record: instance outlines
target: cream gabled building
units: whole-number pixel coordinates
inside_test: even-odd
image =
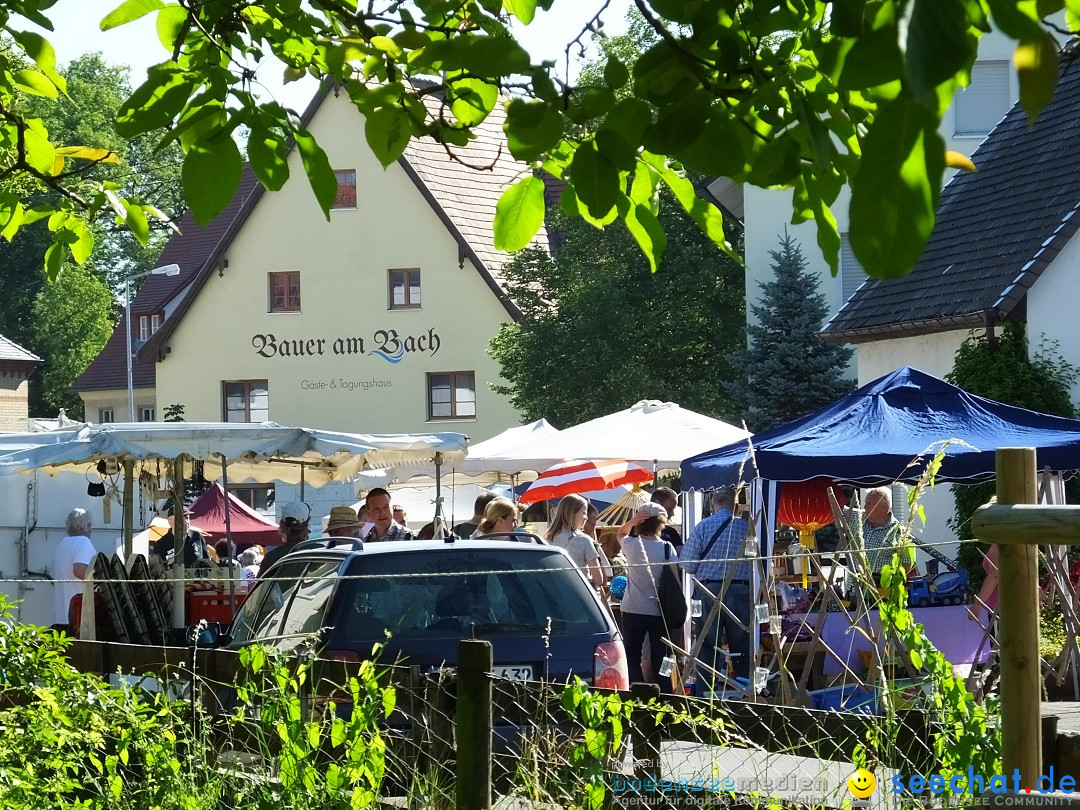
[[[519,313],[500,285],[499,269],[510,256],[493,248],[492,220],[498,195],[526,169],[500,150],[502,115],[498,110],[479,128],[477,140],[451,157],[442,145],[413,141],[401,159],[384,170],[371,153],[364,138],[364,121],[344,92],[321,91],[303,116],[338,176],[338,198],[327,222],[318,208],[295,149],[289,156],[290,181],[278,192],[266,193],[247,169],[236,199],[209,227],[199,229],[188,216],[158,263],[179,263],[180,278],[149,276],[131,307],[136,334],[144,299],[163,311],[156,291],[169,286],[173,308],[137,351],[137,366],[155,371],[135,397],[159,419],[169,405],[182,404],[185,421],[271,421],[354,432],[457,431],[479,442],[521,421],[510,402],[490,389],[499,379],[499,365],[487,352],[491,338]],[[89,418],[109,407],[126,414],[124,382],[109,388],[92,366],[79,382]],[[123,342],[124,323],[116,331]]]

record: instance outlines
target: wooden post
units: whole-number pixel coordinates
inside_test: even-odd
[[[634,777],[643,783],[653,777],[658,783],[661,779],[660,751],[660,727],[656,720],[656,709],[642,708],[650,702],[660,698],[660,690],[657,684],[633,683],[630,689],[630,696],[636,704],[632,711],[631,726],[634,760]]]
[[[1040,719],[1041,669],[1038,647],[1039,628],[1038,574],[1037,545],[1013,543],[1000,545],[998,549],[999,589],[999,647],[1001,679],[1002,751],[1004,774],[1011,774],[1019,768],[1021,788],[1036,788],[1042,765],[1042,745]],[[1035,504],[1037,495],[1036,457],[1034,448],[1002,448],[997,451],[997,496],[999,504]]]
[[[185,567],[184,562],[186,547],[186,522],[184,516],[184,471],[183,456],[178,456],[172,463],[172,478],[174,488],[172,492],[173,508],[173,537],[174,561],[171,571],[173,592],[172,625],[174,631],[186,629]],[[173,633],[179,637],[183,633]]]
[[[124,479],[123,502],[122,506],[123,512],[123,526],[124,560],[125,566],[130,566],[133,550],[134,520],[133,492],[135,479],[134,474],[134,459],[125,459],[123,463]]]
[[[490,642],[479,640],[462,640],[458,647],[456,727],[456,797],[458,810],[489,810],[491,806],[492,780],[492,684],[493,654]]]

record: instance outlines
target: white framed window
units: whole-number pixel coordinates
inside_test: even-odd
[[[1010,109],[1012,102],[1010,87],[1011,65],[1007,60],[988,60],[975,63],[972,68],[970,85],[957,91],[954,100],[954,136],[984,138]]]
[[[155,314],[151,316],[151,334],[156,333],[159,329],[161,325],[161,314]]]
[[[144,315],[139,317],[139,321],[138,338],[140,342],[145,342],[150,337],[149,324],[149,317]]]
[[[142,407],[139,411],[139,421],[146,422],[151,422],[155,421],[155,411],[154,407]]]
[[[222,382],[223,392],[223,416],[225,422],[252,422],[257,423],[269,420],[269,405],[268,382],[264,380],[245,380],[241,381],[226,381]]]
[[[427,378],[428,400],[428,420],[476,418],[475,372],[471,371],[450,372],[428,373]]]
[[[110,408],[99,408],[99,424],[113,423],[115,421],[113,408],[109,407]]]

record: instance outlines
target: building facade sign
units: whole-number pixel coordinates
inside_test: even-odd
[[[258,333],[251,338],[251,343],[257,355],[264,358],[325,356],[329,355],[344,356],[358,355],[379,358],[395,365],[411,354],[419,353],[435,356],[443,343],[435,328],[431,327],[423,334],[401,334],[395,329],[378,329],[368,338],[356,336],[339,336],[322,338],[306,337],[295,338],[279,337],[274,333]]]

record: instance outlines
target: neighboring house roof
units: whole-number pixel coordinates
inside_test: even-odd
[[[145,278],[131,304],[133,346],[137,346],[139,315],[162,313],[166,306],[185,292],[199,272],[232,234],[232,228],[245,202],[260,185],[250,168],[245,166],[237,193],[224,211],[205,228],[199,226],[190,212],[185,213],[177,225],[181,233],[170,238],[156,265],[178,264],[181,272],[176,276],[150,275]],[[126,331],[124,316],[120,320],[103,349],[86,370],[75,380],[74,387],[78,392],[123,389],[127,388]],[[132,369],[133,388],[155,388],[155,363],[140,362],[135,358]]]
[[[475,139],[465,147],[448,147],[427,139],[413,139],[398,162],[458,244],[460,262],[469,259],[512,318],[519,319],[521,314],[502,286],[499,271],[511,255],[494,248],[493,222],[496,204],[503,191],[520,177],[526,166],[513,159],[502,145],[502,128],[506,113],[497,107],[480,126],[474,127]],[[224,231],[223,239],[205,259],[187,294],[174,312],[138,353],[138,357],[147,362],[164,359],[166,343],[233,238],[263,196],[264,188],[258,182],[245,197],[243,186],[231,204],[209,227]],[[325,85],[317,93],[301,117],[306,127],[333,88]],[[546,233],[542,227],[536,238],[542,244],[546,244]],[[184,240],[182,235],[170,241]]]
[[[28,351],[6,338],[0,335],[0,361],[9,362],[24,362],[32,364],[38,364],[43,362],[39,357]]]
[[[1020,105],[1014,106],[972,156],[977,172],[958,172],[945,188],[930,241],[911,275],[896,280],[866,280],[828,323],[822,335],[832,339],[858,342],[996,324],[1007,319],[1024,319],[1026,293],[1080,225],[1080,149],[1075,148],[1080,131],[1080,66],[1071,64],[1076,52],[1070,47],[1063,55],[1063,71],[1054,97],[1032,126]]]

